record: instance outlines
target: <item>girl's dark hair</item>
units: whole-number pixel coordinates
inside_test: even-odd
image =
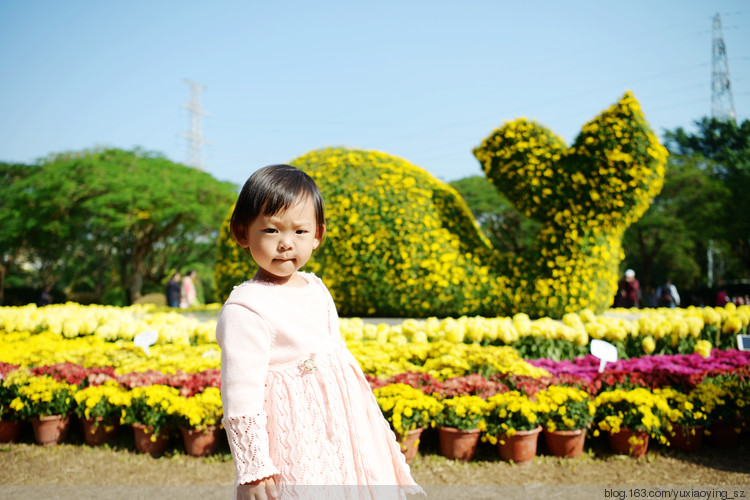
[[[258,216],[270,216],[287,209],[297,201],[307,196],[312,200],[316,214],[317,235],[321,234],[325,225],[324,201],[321,193],[317,185],[309,175],[295,167],[283,164],[263,167],[252,174],[243,186],[232,214],[230,224],[230,230],[236,240],[238,235],[244,239],[247,233],[247,229]]]

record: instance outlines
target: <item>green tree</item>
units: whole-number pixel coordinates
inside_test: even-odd
[[[706,117],[696,122],[697,132],[690,133],[681,128],[665,133],[665,144],[669,150],[680,155],[692,157],[710,177],[723,183],[728,192],[718,213],[722,214],[720,227],[722,236],[742,264],[744,275],[750,275],[750,219],[747,215],[750,211],[750,133],[750,121],[746,120],[739,125],[734,120],[726,121]]]
[[[640,282],[645,291],[658,287],[669,276],[678,286],[686,288],[698,287],[705,270],[706,240],[717,236],[721,230],[722,217],[721,206],[728,193],[722,183],[713,178],[706,169],[706,163],[691,156],[673,154],[669,156],[665,177],[664,186],[642,218],[627,229],[623,242],[627,266],[638,269]]]
[[[536,221],[525,216],[504,198],[485,176],[473,176],[451,182],[450,185],[459,192],[466,202],[478,223],[492,243],[494,248],[500,251],[520,255],[533,244],[533,240],[541,225]]]
[[[17,195],[20,181],[24,179],[33,173],[34,167],[29,165],[5,163],[0,162],[0,225],[1,229],[0,234],[0,305],[4,304],[4,288],[6,276],[29,251],[26,227],[26,207],[21,204]]]
[[[33,174],[16,183],[15,195],[19,204],[27,206],[26,228],[37,256],[57,276],[67,280],[69,290],[80,282],[91,288],[94,293],[103,294],[102,286],[108,287],[115,278],[130,304],[140,297],[146,279],[162,280],[163,274],[180,257],[185,262],[195,258],[193,242],[204,246],[215,239],[221,220],[234,199],[235,188],[234,184],[218,181],[206,173],[172,162],[157,154],[136,150],[105,149],[52,155],[40,164]]]

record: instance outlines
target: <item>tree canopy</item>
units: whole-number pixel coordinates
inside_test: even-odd
[[[739,125],[733,120],[724,121],[713,118],[705,118],[695,123],[698,132],[690,133],[681,128],[665,134],[665,144],[669,150],[684,157],[690,156],[710,177],[722,183],[728,190],[720,211],[721,216],[720,233],[742,264],[745,275],[750,274],[750,219],[747,215],[750,211],[750,133],[750,121],[746,120]]]
[[[235,185],[218,181],[209,174],[172,162],[160,155],[140,150],[103,149],[53,155],[23,172],[28,172],[3,187],[2,198],[7,200],[11,210],[3,210],[1,223],[11,222],[13,229],[4,239],[27,250],[26,259],[45,272],[50,280],[63,280],[69,283],[89,281],[93,289],[114,285],[124,289],[128,303],[140,298],[145,278],[161,279],[176,255],[189,256],[187,249],[197,244],[211,247],[223,216],[235,198]],[[2,255],[13,253],[11,243]]]
[[[669,277],[680,287],[695,289],[700,288],[705,276],[706,244],[709,238],[718,237],[722,231],[721,208],[728,192],[723,184],[710,176],[691,156],[674,154],[669,157],[663,188],[643,217],[626,231],[623,245],[626,256],[626,266],[638,269],[639,278],[645,290],[654,289]]]
[[[516,255],[520,255],[531,246],[540,226],[538,222],[525,216],[504,198],[485,176],[473,176],[450,182],[451,186],[457,190],[465,200],[476,220],[491,242],[494,248],[502,252],[506,252]]]

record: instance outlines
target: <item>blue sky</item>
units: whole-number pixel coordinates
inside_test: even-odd
[[[750,108],[750,5],[740,0],[693,1],[689,0],[571,1],[319,1],[71,1],[2,0],[0,12],[0,160],[30,163],[51,153],[99,147],[140,148],[161,153],[178,162],[187,162],[188,111],[182,106],[191,99],[185,77],[206,86],[200,97],[208,115],[202,119],[204,169],[219,179],[241,184],[257,167],[289,161],[311,150],[334,145],[381,151],[403,158],[446,181],[482,173],[471,150],[504,121],[520,117],[538,120],[570,143],[583,125],[631,89],[640,102],[649,123],[661,138],[663,129],[693,128],[693,121],[711,114],[711,69],[712,17],[721,14],[738,120],[747,119]]]

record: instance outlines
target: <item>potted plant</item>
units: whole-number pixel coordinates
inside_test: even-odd
[[[700,402],[702,408],[707,414],[708,426],[705,431],[711,444],[718,446],[730,446],[738,443],[740,434],[746,423],[744,415],[750,405],[750,389],[746,383],[741,383],[736,378],[723,376],[706,380],[694,388],[691,394],[695,401]]]
[[[16,441],[19,437],[21,426],[21,418],[16,410],[11,408],[11,403],[18,397],[19,391],[19,387],[24,384],[27,377],[24,370],[18,370],[16,366],[11,369],[0,373],[0,443]]]
[[[124,404],[120,420],[122,424],[131,425],[134,431],[136,450],[156,456],[162,455],[168,445],[171,428],[176,410],[179,404],[180,395],[178,389],[165,385],[152,385],[143,387],[136,387],[125,393]]]
[[[662,431],[663,424],[671,418],[672,411],[667,402],[664,398],[644,388],[635,388],[630,390],[618,389],[601,393],[594,399],[595,411],[595,420],[599,429],[608,432],[610,445],[615,452],[640,457],[646,454],[649,440],[649,436],[658,439],[661,443],[666,444],[666,437]]]
[[[668,439],[670,445],[683,451],[692,452],[697,451],[700,447],[709,415],[704,411],[706,407],[700,400],[701,392],[692,392],[688,394],[678,391],[671,387],[665,387],[652,391],[656,394],[664,398],[671,409],[665,428]]]
[[[77,404],[75,410],[83,425],[84,437],[86,443],[93,446],[101,444],[115,436],[119,428],[121,414],[126,402],[127,391],[114,380],[109,380],[100,385],[86,387],[75,393],[74,397]]]
[[[488,405],[485,434],[482,439],[498,446],[499,453],[503,459],[521,464],[531,462],[536,455],[538,436],[542,429],[537,411],[537,405],[526,396],[518,391],[510,391],[490,397],[487,401]]]
[[[70,421],[69,416],[75,404],[73,394],[77,387],[65,382],[59,382],[49,375],[29,376],[24,383],[17,388],[18,396],[10,403],[10,409],[16,412],[20,417],[31,421],[37,443],[47,446],[56,444],[64,440],[67,436]]]
[[[176,404],[175,419],[181,432],[186,452],[194,456],[202,456],[214,453],[219,443],[219,437],[220,425],[223,414],[220,390],[214,387],[207,387],[204,391],[189,397],[181,397]]]
[[[481,431],[486,428],[485,417],[488,406],[487,402],[478,396],[469,395],[447,398],[442,400],[442,409],[437,415],[435,420],[438,427],[439,441],[442,454],[448,458],[468,461],[473,457]]]
[[[560,386],[553,385],[544,390],[540,391],[536,395],[538,409],[541,422],[544,428],[544,435],[548,450],[555,456],[570,457],[579,456],[583,451],[587,430],[592,422],[595,409],[593,402],[588,393],[576,387]]]
[[[405,384],[395,383],[378,388],[373,391],[379,406],[383,414],[396,434],[407,461],[413,459],[417,452],[421,434],[425,427],[435,426],[435,418],[442,408],[441,403],[436,398],[426,395],[421,391]]]

